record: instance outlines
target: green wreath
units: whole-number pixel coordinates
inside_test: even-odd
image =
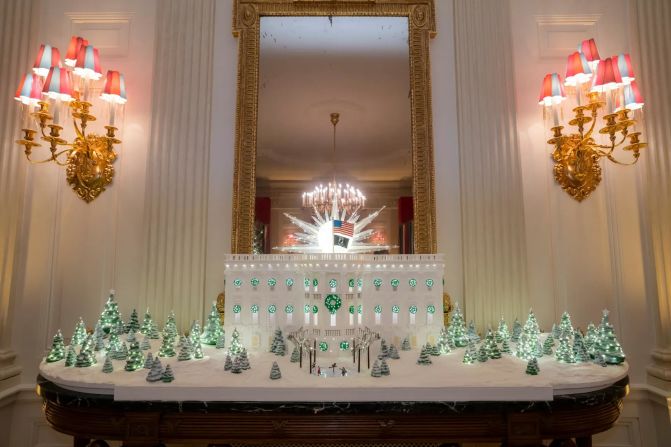
[[[339,295],[335,294],[328,294],[325,299],[324,304],[327,309],[331,314],[335,314],[342,304],[342,301]]]

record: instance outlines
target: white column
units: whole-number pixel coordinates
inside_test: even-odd
[[[0,51],[3,61],[0,65],[0,96],[2,103],[0,111],[0,199],[0,391],[18,382],[21,369],[14,363],[16,355],[12,349],[12,298],[17,296],[16,289],[16,264],[20,252],[21,224],[24,205],[24,189],[26,170],[28,164],[21,148],[15,142],[18,137],[21,123],[18,104],[12,100],[23,73],[30,68],[31,32],[31,18],[34,14],[34,3],[30,0],[8,0],[0,3]]]
[[[481,325],[493,324],[503,316],[510,321],[516,316],[524,318],[528,310],[527,276],[523,197],[519,148],[516,130],[516,110],[509,5],[508,0],[454,0],[455,49],[455,66],[457,86],[459,146],[461,189],[462,231],[465,311],[467,319],[473,319]]]
[[[160,321],[174,308],[180,322],[202,319],[204,301],[208,193],[214,28],[214,0],[167,0],[158,2],[155,67],[154,72],[152,136],[148,153],[147,182],[147,213],[145,221],[146,246],[145,253],[144,296],[140,308],[148,307]],[[222,150],[226,150],[227,145],[222,143]]]
[[[652,280],[649,284],[654,302],[653,308],[657,310],[656,335],[656,346],[652,353],[653,363],[648,369],[650,375],[663,381],[662,385],[671,387],[671,183],[669,175],[671,171],[671,155],[668,150],[671,139],[671,128],[668,123],[671,115],[671,87],[668,80],[671,75],[671,62],[668,57],[671,52],[671,6],[667,0],[637,0],[635,4],[640,52],[640,67],[636,72],[645,102],[644,109],[646,128],[643,140],[649,142],[649,147],[641,151],[644,167],[642,171],[645,214],[643,220],[648,239],[650,266]]]

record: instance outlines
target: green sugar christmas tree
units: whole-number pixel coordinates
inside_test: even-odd
[[[598,338],[598,333],[597,329],[594,324],[595,323],[590,322],[587,328],[586,334],[584,338],[584,344],[587,350],[590,357],[594,358],[596,354],[596,349]]]
[[[584,339],[580,331],[576,331],[575,333],[573,345],[573,351],[574,357],[576,362],[589,362],[591,359],[584,344]]]
[[[433,356],[439,356],[440,354],[440,352],[437,346],[436,345],[432,345],[429,343],[427,343],[427,346],[429,354]]]
[[[65,357],[65,348],[62,334],[59,329],[54,336],[52,340],[52,345],[49,353],[46,358],[46,361],[50,363],[55,362],[61,360]]]
[[[71,339],[71,344],[76,346],[81,345],[86,338],[87,335],[85,325],[83,320],[81,317],[77,323],[73,332],[73,335]]]
[[[171,366],[168,364],[163,372],[161,376],[161,381],[165,383],[169,383],[175,380],[174,375]]]
[[[477,359],[478,361],[483,363],[487,361],[489,357],[485,344],[484,342],[480,347],[477,353]]]
[[[471,342],[466,348],[462,362],[465,364],[472,364],[476,362],[477,360],[476,348],[473,342]]]
[[[450,337],[453,341],[454,345],[458,347],[463,347],[467,345],[468,341],[467,331],[465,322],[458,303],[456,305],[448,327],[448,333]]]
[[[131,329],[128,333],[128,335],[126,340],[129,344],[130,343],[137,341],[136,332],[135,330]]]
[[[286,354],[286,346],[282,332],[280,328],[276,328],[274,332],[274,337],[271,343],[270,353],[271,352],[277,355],[282,355],[282,356]]]
[[[537,359],[535,357],[527,361],[526,374],[533,375],[538,375],[539,371],[539,367]]]
[[[380,354],[381,358],[387,358],[389,354],[388,349],[389,349],[385,339],[381,339]]]
[[[247,350],[243,348],[239,355],[240,366],[242,370],[247,370],[251,368],[248,356]]]
[[[298,363],[300,359],[300,352],[298,346],[294,346],[290,359],[290,362],[294,363]]]
[[[94,351],[99,352],[104,350],[105,348],[104,337],[105,335],[99,323],[97,323],[95,327],[93,335],[95,342]]]
[[[192,346],[195,346],[195,342],[196,340],[200,340],[201,335],[202,337],[202,332],[200,323],[198,320],[194,320],[189,331],[189,340]]]
[[[575,363],[575,359],[572,348],[570,345],[569,337],[566,332],[562,332],[562,336],[559,340],[559,344],[556,350],[555,355],[556,360],[562,363]]]
[[[144,369],[151,369],[154,360],[151,352],[148,352],[145,359],[144,365]]]
[[[108,352],[113,353],[118,351],[121,350],[121,342],[117,334],[116,333],[112,333],[109,335]]]
[[[279,367],[276,361],[273,361],[272,366],[270,372],[270,379],[272,380],[276,380],[281,378],[281,372]]]
[[[428,365],[432,364],[432,362],[430,358],[430,354],[429,354],[426,346],[423,346],[420,352],[420,355],[417,361],[417,364],[422,365]]]
[[[157,325],[156,322],[152,321],[147,335],[149,339],[156,340],[160,338],[159,330]]]
[[[389,350],[389,358],[392,359],[400,359],[400,356],[397,349],[394,344],[391,344]]]
[[[240,335],[236,328],[234,329],[232,334],[231,341],[229,348],[229,353],[234,356],[236,356],[243,350],[242,345],[239,339]]]
[[[407,351],[411,350],[411,347],[410,342],[408,337],[406,335],[403,340],[401,346],[401,350],[403,351]]]
[[[178,357],[178,361],[186,361],[191,360],[192,356],[191,354],[191,350],[189,344],[186,342],[182,344]]]
[[[115,360],[126,360],[127,358],[128,352],[128,348],[125,342],[121,342],[120,347],[120,349],[119,349],[112,354],[112,358]]]
[[[508,339],[504,338],[501,347],[501,353],[511,354],[512,351],[511,350],[510,345]]]
[[[225,360],[224,366],[224,370],[227,371],[231,370],[233,363],[230,355],[227,354]]]
[[[570,338],[573,334],[574,330],[572,325],[570,316],[568,312],[564,312],[561,317],[559,325],[559,329],[560,333],[567,333]]]
[[[166,321],[162,335],[164,339],[167,333],[170,338],[173,344],[178,335],[178,333],[174,311],[171,311]]]
[[[86,354],[88,358],[88,362],[92,365],[97,363],[94,353],[95,341],[92,334],[89,334],[86,338],[82,344],[82,351]]]
[[[242,370],[240,363],[240,359],[237,357],[236,356],[231,367],[230,371],[235,374],[239,374],[243,371]]]
[[[93,366],[89,355],[87,351],[83,349],[81,349],[79,354],[77,356],[74,366],[78,368],[87,367]]]
[[[438,341],[436,345],[440,354],[446,354],[450,353],[452,349],[451,349],[449,341],[449,335],[446,327],[441,327],[440,333]]]
[[[105,360],[103,364],[102,372],[108,374],[113,372],[113,365],[111,359],[109,355],[106,355]]]
[[[516,353],[516,356],[525,360],[529,360],[542,355],[542,346],[540,352],[539,351],[540,341],[539,340],[540,332],[536,318],[532,310],[530,310],[528,318],[519,337]]]
[[[144,335],[148,335],[151,329],[153,324],[153,320],[149,311],[149,309],[147,309],[144,316],[143,321],[140,327],[140,333]]]
[[[163,373],[163,368],[159,357],[156,357],[154,360],[150,370],[147,375],[146,381],[151,382],[155,382],[160,381]]]
[[[162,343],[158,353],[158,357],[172,357],[176,355],[173,343],[173,339],[170,333],[169,328],[165,327],[163,333]]]
[[[371,370],[371,376],[374,377],[378,378],[381,377],[381,369],[378,360],[375,360],[373,366]]]
[[[497,343],[502,343],[504,339],[508,339],[510,338],[510,334],[508,326],[504,318],[502,316],[499,322],[498,328],[496,332],[495,337]]]
[[[137,310],[133,309],[131,313],[130,317],[127,323],[126,322],[125,331],[126,333],[130,333],[131,331],[135,332],[139,332],[140,330],[140,325]]]
[[[385,359],[382,359],[380,365],[380,372],[382,376],[389,376],[390,374],[390,369]]]
[[[199,339],[195,341],[195,345],[193,347],[193,358],[197,359],[201,359],[204,357],[200,340]]]
[[[545,340],[543,344],[543,353],[546,355],[551,355],[553,354],[554,342],[554,338],[552,334],[553,333],[550,333]]]
[[[553,323],[551,331],[551,333],[554,339],[559,339],[561,336],[561,332],[560,327]]]
[[[143,356],[137,341],[135,341],[130,344],[130,348],[128,353],[127,360],[124,370],[128,371],[134,371],[143,368],[144,362]]]
[[[65,366],[68,367],[73,367],[75,364],[77,357],[76,351],[75,350],[74,345],[69,345],[65,358]]]
[[[112,332],[116,332],[118,325],[121,321],[121,316],[118,307],[118,305],[115,300],[114,291],[111,290],[106,303],[98,321],[104,333],[109,334]]]
[[[619,364],[623,363],[625,359],[625,355],[616,337],[613,327],[609,321],[609,312],[604,309],[601,323],[598,329],[598,339],[596,345],[596,349],[597,355],[601,355],[607,364]]]
[[[495,336],[490,328],[487,334],[485,340],[484,346],[488,356],[491,359],[500,359],[502,356],[497,344]]]
[[[212,303],[211,310],[207,318],[203,333],[201,338],[202,342],[208,345],[217,345],[219,339],[223,332],[220,322],[219,315],[216,307],[216,303]]]

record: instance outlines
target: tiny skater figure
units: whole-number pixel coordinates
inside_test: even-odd
[[[317,366],[317,375],[320,376],[321,376],[321,371],[320,366]]]
[[[337,366],[336,362],[335,364],[334,362],[331,366],[333,375],[335,375],[335,369]]]
[[[342,376],[346,376],[347,371],[345,367],[342,367],[341,370],[341,374]]]

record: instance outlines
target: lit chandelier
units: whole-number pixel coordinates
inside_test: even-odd
[[[601,60],[593,38],[582,42],[577,51],[568,56],[565,82],[561,83],[561,78],[557,73],[547,74],[544,79],[538,103],[543,106],[546,118],[552,117],[552,138],[546,142],[554,147],[553,155],[555,179],[568,194],[578,201],[584,200],[600,184],[602,171],[599,163],[601,158],[605,158],[619,165],[632,165],[638,161],[641,149],[648,145],[639,140],[641,132],[633,131],[636,121],[630,116],[643,107],[644,103],[635,80],[629,54],[621,54]],[[577,127],[577,132],[565,136],[562,132],[563,126],[560,119],[561,105],[568,97],[575,99],[574,118],[568,121],[569,125]],[[605,107],[604,126],[595,133],[598,111]],[[632,154],[628,161],[621,161],[614,152],[617,147]]]
[[[111,182],[114,175],[113,164],[117,157],[113,146],[122,142],[115,137],[115,117],[122,113],[127,98],[124,77],[117,71],[108,70],[100,99],[107,102],[107,124],[103,135],[87,132],[87,126],[97,118],[91,113],[93,92],[98,91],[95,84],[102,76],[98,50],[81,37],[72,36],[64,62],[61,63],[59,49],[42,44],[31,72],[24,75],[14,97],[22,105],[22,138],[15,142],[24,147],[24,152],[28,161],[35,164],[53,162],[66,168],[66,180],[80,198],[87,202],[94,200]],[[32,149],[43,145],[34,138],[39,130],[41,141],[48,143],[50,153],[38,161],[32,158]],[[74,136],[70,142],[61,135],[63,127],[60,123],[71,116]]]
[[[327,213],[331,214],[333,203],[336,202],[339,209],[351,214],[359,208],[364,206],[366,198],[359,189],[347,184],[343,187],[343,185],[336,182],[335,173],[336,143],[336,126],[339,121],[339,113],[330,113],[333,130],[333,181],[326,186],[320,185],[315,187],[312,192],[304,192],[302,195],[302,208],[315,208],[319,214]]]

